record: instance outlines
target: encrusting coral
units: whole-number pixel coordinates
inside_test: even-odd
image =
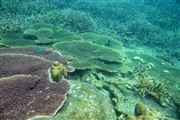
[[[50,70],[51,77],[52,81],[59,82],[61,78],[62,79],[64,79],[62,78],[67,77],[68,73],[68,69],[62,64],[58,61],[55,61],[51,67]]]

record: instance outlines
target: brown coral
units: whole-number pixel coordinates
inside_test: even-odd
[[[55,83],[51,83],[46,79],[45,81],[42,77],[27,75],[14,75],[16,76],[12,76],[3,78],[0,79],[0,117],[1,119],[20,120],[24,120],[37,115],[51,115],[55,113],[63,104],[66,98],[67,93],[70,87],[68,82],[66,81],[62,81],[58,83],[54,84]]]
[[[6,54],[22,54],[33,55],[37,56],[42,57],[49,60],[57,60],[64,64],[66,64],[67,63],[69,59],[64,57],[60,54],[56,52],[49,48],[36,46],[31,46],[33,47],[24,47],[8,48],[2,48],[0,49],[1,53]]]
[[[52,63],[52,61],[45,59],[45,58],[33,55],[19,54],[10,54],[10,52],[6,53],[6,51],[4,55],[4,53],[0,55],[0,102],[0,118],[3,119],[23,120],[26,119],[36,116],[41,115],[53,115],[63,104],[65,100],[70,87],[69,83],[65,80],[60,81],[62,82],[56,83],[51,83],[48,78],[49,78],[48,70],[50,67]],[[9,51],[11,51],[10,48]]]
[[[32,75],[45,76],[43,77],[48,78],[48,70],[51,65],[51,61],[49,61],[41,57],[29,55],[17,54],[3,54],[1,55],[0,56],[0,77],[6,77],[18,74],[28,74]]]

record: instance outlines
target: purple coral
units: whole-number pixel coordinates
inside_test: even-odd
[[[0,55],[0,111],[0,118],[4,120],[4,119],[8,119],[12,120],[13,119],[22,120],[30,118],[36,116],[47,115],[47,116],[55,114],[62,106],[64,104],[67,95],[70,88],[70,84],[67,80],[63,80],[58,83],[51,83],[48,78],[49,78],[48,70],[52,64],[52,61],[44,58],[45,54],[41,57],[33,55],[21,54],[13,54],[15,53],[19,53],[18,48],[11,49],[6,49],[7,51],[4,50],[3,54]],[[9,52],[14,50],[14,52]]]
[[[47,80],[43,80],[43,78],[37,76],[25,75],[14,75],[16,76],[12,76],[3,78],[0,79],[0,118],[5,120],[6,119],[10,119],[10,120],[14,119],[21,120],[27,119],[37,115],[51,115],[55,113],[63,104],[65,100],[70,87],[68,82],[66,81],[62,81],[58,83],[54,84],[49,82]],[[42,81],[46,81],[48,82],[42,82]]]

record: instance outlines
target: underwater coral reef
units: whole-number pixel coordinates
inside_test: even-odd
[[[98,0],[100,1],[65,0],[61,1],[57,0],[35,0],[31,1],[25,0],[0,0],[0,98],[0,119],[4,120],[8,119],[13,120],[18,119],[41,120],[115,120],[180,120],[180,114],[180,44],[180,2],[167,0],[166,3],[162,0],[157,1],[147,0],[140,1],[136,0],[118,1]]]

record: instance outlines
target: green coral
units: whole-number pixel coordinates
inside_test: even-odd
[[[16,33],[6,33],[8,34],[3,34],[2,36],[2,40],[0,40],[0,44],[4,46],[11,47],[28,46],[30,46],[35,44],[34,41],[35,40],[32,40],[24,38],[22,34]]]
[[[94,68],[103,70],[111,72],[116,72],[115,67],[119,67],[119,66],[122,62],[123,58],[122,55],[115,51],[111,49],[100,46],[89,42],[81,41],[72,41],[68,42],[60,42],[53,45],[53,46],[56,50],[60,52],[64,55],[72,56],[73,58],[73,59],[70,64],[77,69],[92,69]]]
[[[124,54],[123,46],[120,40],[119,41],[112,38],[104,35],[100,35],[95,33],[87,32],[88,33],[83,33],[79,35],[84,39],[82,40],[88,41],[99,45],[103,45],[102,46],[114,49],[118,51],[122,54]]]
[[[36,44],[41,45],[52,44],[56,42],[66,41],[73,40],[80,40],[80,36],[79,38],[78,35],[74,33],[67,30],[61,29],[63,28],[56,27],[50,24],[38,24],[34,25],[29,28],[24,32],[24,36],[30,38],[38,38],[35,41]]]

